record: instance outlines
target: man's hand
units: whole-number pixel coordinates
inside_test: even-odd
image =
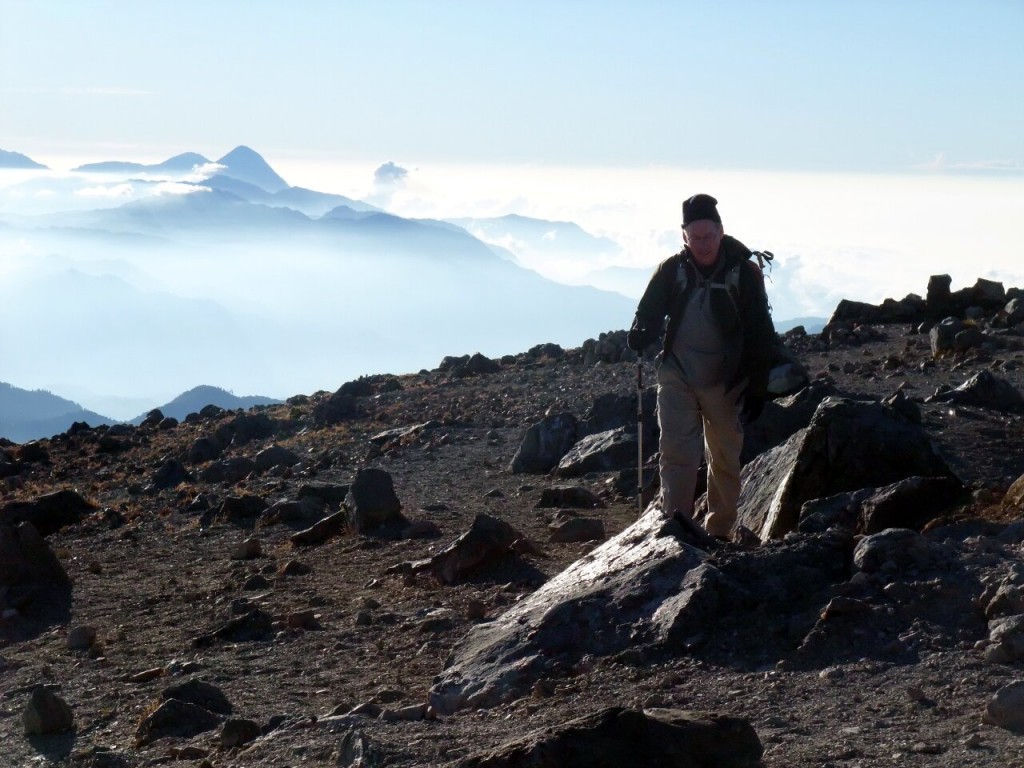
[[[745,394],[742,409],[742,413],[745,423],[753,423],[761,414],[765,405],[765,399],[760,396],[749,394]]]
[[[645,330],[635,326],[628,331],[626,342],[628,348],[639,353],[646,345],[646,335]]]

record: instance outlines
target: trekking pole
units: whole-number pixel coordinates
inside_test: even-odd
[[[642,374],[643,356],[642,350],[638,353],[636,385],[637,389],[637,432],[638,454],[637,483],[637,494],[638,516],[643,514],[643,401]]]

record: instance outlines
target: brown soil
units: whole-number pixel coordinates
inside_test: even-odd
[[[661,706],[728,712],[751,720],[765,746],[764,766],[1024,766],[1024,739],[980,722],[986,703],[997,689],[1020,676],[1016,667],[983,662],[971,638],[921,638],[914,662],[862,658],[815,668],[788,666],[785,648],[765,648],[757,659],[694,654],[638,666],[625,659],[590,659],[562,682],[506,706],[416,722],[357,717],[323,722],[369,701],[393,711],[423,702],[452,645],[475,623],[504,610],[595,545],[548,543],[551,510],[535,509],[541,490],[557,483],[551,476],[514,475],[507,469],[525,428],[548,412],[585,413],[598,394],[633,392],[635,365],[546,362],[504,366],[499,373],[454,380],[439,372],[398,377],[405,388],[365,399],[363,415],[335,427],[317,427],[310,413],[319,396],[266,411],[289,426],[273,438],[229,450],[228,455],[252,455],[273,442],[307,457],[294,471],[255,475],[233,486],[193,484],[152,493],[143,490],[165,457],[183,455],[193,441],[214,431],[217,419],[182,424],[172,429],[139,428],[145,438],[120,455],[97,454],[94,431],[45,442],[52,464],[35,466],[3,500],[28,499],[60,488],[73,488],[104,510],[47,538],[74,582],[69,616],[45,615],[40,607],[0,622],[0,765],[153,765],[174,759],[178,765],[248,766],[345,765],[343,741],[351,729],[364,736],[384,766],[439,766],[606,705]],[[291,546],[289,526],[249,527],[219,522],[203,527],[201,513],[188,511],[194,496],[257,494],[269,500],[294,498],[299,487],[312,481],[347,483],[362,465],[388,470],[407,518],[434,521],[443,532],[439,539],[393,540],[348,534],[307,549]],[[858,346],[828,347],[814,337],[789,342],[814,376],[829,376],[845,395],[878,398],[903,390],[921,401],[942,384],[959,385],[977,370],[990,369],[1024,389],[1021,353],[1006,350],[932,364],[926,339],[889,325],[882,337]],[[1007,518],[996,503],[1012,480],[1024,473],[1021,416],[945,404],[922,404],[924,424],[955,470],[979,493],[957,517]],[[137,748],[136,729],[165,686],[196,675],[222,688],[239,717],[279,727],[244,747],[222,749],[217,730],[188,739],[166,738]],[[536,543],[540,553],[493,564],[465,583],[445,587],[426,575],[410,578],[386,573],[396,563],[423,558],[463,533],[481,511],[506,520]],[[22,733],[21,714],[33,685],[50,684],[74,709],[76,731],[68,736],[29,739]],[[192,641],[230,619],[244,603],[260,605],[280,622],[270,640],[194,646]],[[580,481],[608,503],[596,511],[611,536],[636,519],[636,499],[619,494],[611,474],[587,476]],[[378,447],[369,438],[382,430],[432,420],[441,427]],[[68,650],[68,631],[82,624],[97,627],[99,644],[89,652]],[[231,560],[233,548],[253,534],[261,539],[263,555],[252,561]],[[287,615],[310,608],[316,613],[316,628],[288,628]],[[283,575],[283,567],[296,559],[311,569],[304,575]],[[158,677],[135,683],[132,677],[153,668]],[[246,590],[246,581],[260,574],[266,585]]]

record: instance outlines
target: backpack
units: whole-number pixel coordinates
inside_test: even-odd
[[[739,313],[740,301],[740,292],[739,288],[742,268],[747,264],[756,271],[763,284],[764,278],[764,269],[766,264],[770,267],[775,255],[769,251],[751,251],[747,259],[740,261],[733,267],[727,271],[720,282],[712,282],[709,287],[727,291],[735,310]],[[685,262],[681,258],[677,269],[677,274],[675,286],[673,290],[673,300],[677,300],[680,295],[688,288],[688,275]],[[756,259],[757,265],[751,260]],[[769,310],[772,308],[769,302]]]

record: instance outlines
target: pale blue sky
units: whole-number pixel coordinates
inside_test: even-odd
[[[947,167],[1002,165],[1024,171],[1024,3],[1019,0],[810,2],[601,2],[303,1],[0,0],[0,149],[24,152],[46,164],[61,156],[115,159],[159,159],[188,150],[216,157],[243,143],[274,160],[275,156],[374,162],[534,163],[555,165],[676,166],[696,168],[898,172],[942,160]]]

